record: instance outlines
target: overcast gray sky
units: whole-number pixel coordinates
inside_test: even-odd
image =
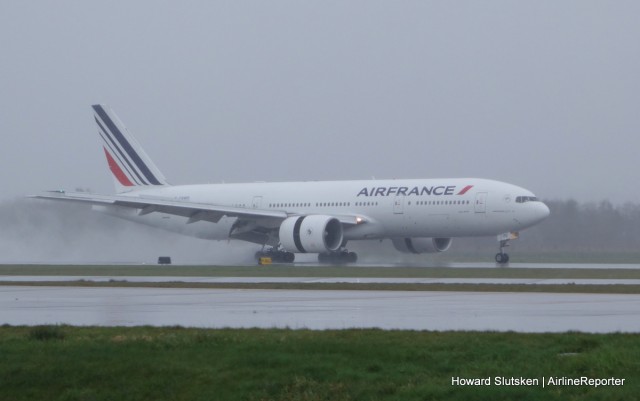
[[[4,199],[49,189],[87,187],[100,192],[114,191],[99,142],[89,105],[104,102],[113,108],[172,183],[184,183],[439,177],[481,177],[498,179],[528,188],[543,198],[595,201],[608,198],[617,203],[638,200],[638,151],[640,140],[640,1],[546,1],[112,1],[0,1],[0,136],[0,177]]]

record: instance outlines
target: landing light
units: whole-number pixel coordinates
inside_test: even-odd
[[[360,217],[356,217],[356,224],[360,224],[364,222],[364,219]]]

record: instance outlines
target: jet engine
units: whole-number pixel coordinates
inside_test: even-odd
[[[411,253],[415,254],[426,253],[432,253],[443,252],[449,249],[452,242],[452,238],[393,238],[392,241],[395,249],[403,253]]]
[[[284,249],[290,252],[307,253],[325,253],[339,250],[343,240],[343,230],[342,225],[339,220],[334,217],[325,215],[308,215],[306,216],[296,216],[285,219],[280,226],[279,233],[280,242]]]

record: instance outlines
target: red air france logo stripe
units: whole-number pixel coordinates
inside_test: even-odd
[[[457,195],[463,195],[473,187],[473,185],[468,185],[464,187]]]
[[[103,147],[107,160],[109,168],[112,172],[121,185],[129,187],[134,185],[127,177],[109,153],[106,148]]]

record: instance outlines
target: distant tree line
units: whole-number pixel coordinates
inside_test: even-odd
[[[614,205],[608,201],[603,201],[595,203],[580,203],[575,200],[545,200],[551,211],[550,217],[538,225],[522,231],[520,239],[513,244],[519,251],[553,252],[640,252],[640,204],[628,203],[621,205]],[[489,239],[480,239],[476,240],[463,240],[464,245],[479,248],[486,248]]]
[[[537,227],[532,228],[530,238],[531,246],[538,249],[580,251],[614,251],[635,252],[639,250],[640,240],[640,204],[631,203],[615,206],[608,201],[602,201],[598,203],[587,203],[581,204],[574,200],[566,201],[546,201],[551,211],[549,218]]]

